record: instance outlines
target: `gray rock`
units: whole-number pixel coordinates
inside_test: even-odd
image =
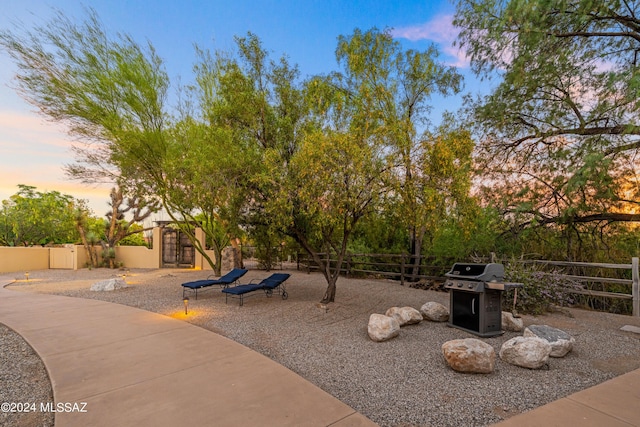
[[[620,330],[634,333],[639,334],[640,334],[640,327],[635,326],[631,325],[625,325],[621,327]]]
[[[439,303],[435,302],[427,302],[420,308],[420,312],[425,320],[433,321],[438,322],[444,322],[448,320],[450,315],[449,308]]]
[[[390,317],[394,317],[398,322],[400,326],[404,326],[404,325],[420,323],[423,319],[422,315],[419,311],[412,307],[392,307],[386,311],[385,315]]]
[[[100,292],[105,291],[113,291],[117,289],[126,288],[127,286],[126,282],[122,279],[118,278],[110,278],[112,279],[103,280],[92,284],[90,290],[92,291],[96,291]]]
[[[535,337],[525,337],[521,336],[510,339],[503,344],[499,353],[500,358],[505,362],[517,366],[533,369],[539,369],[547,363],[551,352],[551,346],[547,340]]]
[[[551,346],[551,350],[550,357],[563,357],[572,350],[575,342],[575,339],[567,333],[561,330],[545,325],[530,325],[525,330],[523,334],[526,337],[537,337],[548,341]]]
[[[494,371],[496,357],[494,348],[490,345],[480,340],[472,338],[458,339],[446,342],[442,346],[443,355],[448,365],[453,369],[459,372],[472,373],[490,373]]]
[[[514,317],[512,313],[507,312],[503,311],[502,314],[502,329],[508,331],[515,332],[519,332],[523,331],[524,327],[522,318],[518,318]]]
[[[370,317],[368,325],[368,335],[373,341],[380,342],[389,340],[399,335],[400,330],[400,326],[397,320],[393,317],[386,316],[381,314],[373,313]]]

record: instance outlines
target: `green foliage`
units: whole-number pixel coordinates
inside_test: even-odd
[[[406,252],[406,243],[408,239],[407,229],[402,222],[392,210],[396,203],[389,201],[383,202],[386,209],[381,212],[373,212],[369,215],[363,218],[358,224],[354,233],[348,249],[350,253],[382,253],[397,254]]]
[[[261,266],[267,270],[274,268],[281,258],[283,246],[284,236],[283,236],[271,227],[267,225],[258,225],[253,228],[251,234],[253,242],[255,246],[255,256],[259,261]]]
[[[144,228],[142,225],[133,223],[128,228],[128,235],[121,239],[118,243],[119,246],[148,246],[145,240],[144,235]]]
[[[11,246],[23,246],[70,243],[76,243],[80,238],[75,226],[75,208],[83,202],[75,200],[72,196],[62,194],[56,191],[38,192],[35,187],[24,185],[19,185],[19,191],[7,200],[2,201],[2,210],[0,214],[0,244]]]
[[[492,252],[504,253],[497,238],[501,229],[502,223],[499,213],[492,209],[483,209],[474,206],[459,216],[449,216],[436,228],[432,231],[433,236],[430,247],[424,253],[433,257],[438,261],[449,263],[453,260],[467,260],[479,256],[486,256]]]
[[[231,239],[242,235],[240,221],[261,240],[279,225],[281,212],[265,206],[273,203],[282,179],[282,165],[286,165],[296,149],[304,108],[301,91],[296,82],[298,71],[283,58],[277,61],[270,60],[258,37],[250,33],[245,37],[236,37],[237,51],[213,54],[199,48],[200,61],[196,66],[197,85],[193,93],[201,112],[188,117],[189,121],[183,121],[190,133],[180,137],[173,156],[176,173],[172,174],[173,190],[170,205],[172,210],[178,212],[186,219],[192,210],[206,217],[202,224],[218,227],[204,230],[216,251],[220,251]],[[260,234],[265,228],[270,231],[266,234]]]

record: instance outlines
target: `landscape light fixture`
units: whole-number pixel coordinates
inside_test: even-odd
[[[189,298],[187,295],[183,300],[185,311],[185,315],[189,314],[188,313],[188,308]]]

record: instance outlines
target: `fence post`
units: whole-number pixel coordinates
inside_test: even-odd
[[[633,309],[633,316],[640,317],[640,282],[639,261],[639,257],[632,257],[632,279]]]
[[[401,254],[401,270],[400,272],[401,286],[404,286],[404,282],[405,266],[405,255],[403,254]]]

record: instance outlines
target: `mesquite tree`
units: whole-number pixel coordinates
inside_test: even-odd
[[[498,84],[491,94],[475,103],[471,118],[481,138],[479,152],[487,188],[486,197],[511,220],[515,232],[534,226],[555,227],[565,231],[568,255],[580,253],[580,246],[571,249],[571,234],[580,243],[580,229],[590,224],[595,232],[600,233],[605,225],[621,221],[639,221],[640,187],[636,184],[639,171],[637,157],[640,152],[640,21],[637,1],[601,0],[578,1],[486,0],[463,0],[458,2],[455,23],[462,27],[460,42],[470,56],[474,70],[486,78],[497,78]]]

